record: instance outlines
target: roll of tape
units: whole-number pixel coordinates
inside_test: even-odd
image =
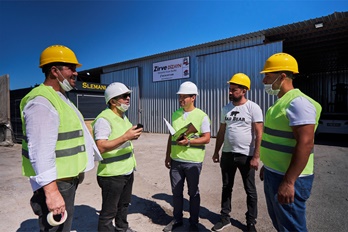
[[[48,216],[47,214],[47,219],[48,223],[52,226],[57,226],[65,222],[67,218],[68,215],[66,209],[65,212],[61,214],[61,218],[60,221],[55,221],[54,216],[53,218],[53,213],[51,212],[49,212]]]

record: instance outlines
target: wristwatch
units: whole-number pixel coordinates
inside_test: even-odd
[[[187,147],[190,147],[190,140],[188,138],[188,142]]]

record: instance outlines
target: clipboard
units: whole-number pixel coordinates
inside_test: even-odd
[[[191,122],[177,131],[175,131],[175,130],[168,121],[164,118],[163,118],[170,132],[170,133],[174,138],[174,140],[178,141],[182,140],[185,136],[188,138],[193,134],[199,131],[195,128],[195,127]]]

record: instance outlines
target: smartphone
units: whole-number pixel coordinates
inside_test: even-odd
[[[143,128],[143,125],[139,123],[138,123],[136,128],[135,129]]]

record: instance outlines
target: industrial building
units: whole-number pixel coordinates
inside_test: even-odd
[[[104,91],[108,85],[85,82],[76,81],[76,89],[72,90],[67,93],[68,98],[74,103],[83,115],[86,123],[90,130],[91,130],[90,124],[102,110],[104,110],[106,107],[104,96]],[[28,88],[20,89],[10,91],[10,104],[11,108],[10,111],[11,125],[12,125],[11,129],[13,132],[13,140],[17,142],[21,142],[22,136],[22,125],[20,113],[20,103],[22,98],[28,93],[36,86]]]
[[[116,81],[126,84],[132,91],[131,106],[127,113],[128,117],[133,124],[142,123],[145,131],[153,133],[169,133],[163,119],[171,120],[171,113],[178,108],[178,98],[176,93],[181,83],[185,81],[191,81],[197,84],[199,92],[196,102],[196,106],[206,112],[211,119],[212,131],[211,135],[215,138],[219,125],[221,108],[228,103],[228,87],[226,83],[236,72],[243,72],[251,78],[251,88],[246,97],[259,104],[264,113],[274,102],[276,98],[265,93],[262,82],[263,75],[260,73],[267,58],[275,53],[282,52],[288,53],[295,57],[299,64],[299,72],[293,84],[321,104],[323,109],[320,128],[321,132],[340,133],[348,133],[348,12],[334,12],[333,14],[303,21],[219,40],[113,64],[86,70],[78,71],[81,80],[92,85],[107,85]],[[92,108],[96,113],[100,113],[100,107]]]
[[[287,52],[296,58],[299,64],[299,74],[294,81],[294,85],[319,102],[323,108],[321,129],[327,130],[327,123],[331,123],[333,131],[342,132],[342,129],[348,132],[348,12],[336,12],[330,15],[241,35],[229,38],[131,60],[79,72],[83,76],[91,75],[89,81],[105,84],[109,84],[116,81],[123,82],[132,89],[131,107],[127,114],[133,124],[140,122],[144,125],[145,131],[156,133],[169,133],[162,118],[170,119],[172,112],[178,108],[178,102],[176,92],[181,83],[188,80],[196,83],[199,89],[199,93],[196,106],[205,111],[210,117],[212,121],[212,136],[216,136],[219,124],[221,107],[228,102],[228,87],[226,83],[234,73],[243,72],[251,78],[251,89],[246,97],[259,104],[264,112],[277,99],[264,93],[262,81],[263,76],[259,73],[262,69],[265,61],[270,55],[279,52]],[[175,70],[174,66],[181,60],[188,61],[186,74],[183,69],[184,64],[176,69],[171,79],[169,67]],[[163,72],[163,77],[159,77],[159,71]],[[167,70],[162,69],[166,66]]]

